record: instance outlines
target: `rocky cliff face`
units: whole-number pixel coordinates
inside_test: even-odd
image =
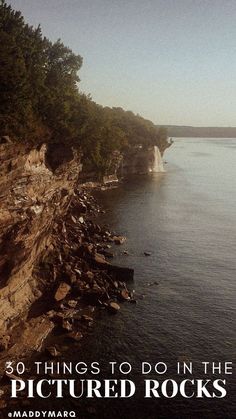
[[[75,299],[73,303],[77,305],[77,299],[82,298],[94,304],[109,308],[119,300],[130,300],[131,296],[128,292],[124,281],[133,278],[133,270],[112,265],[105,259],[113,256],[109,251],[110,243],[119,244],[123,243],[123,239],[96,225],[92,219],[98,209],[92,197],[87,195],[77,183],[82,169],[80,153],[60,144],[48,146],[44,144],[34,150],[23,144],[14,144],[7,140],[0,142],[0,332],[0,351],[8,349],[6,356],[22,355],[22,348],[29,349],[39,347],[40,343],[53,328],[51,317],[46,313],[53,307],[52,317],[58,321],[68,315],[70,320],[75,313],[71,313],[70,302],[71,294]],[[113,156],[110,168],[111,175],[104,180],[109,183],[120,177],[127,177],[131,175],[163,171],[161,154],[157,147],[146,149],[137,146],[131,149],[123,156],[116,151]],[[64,283],[68,291],[63,298],[69,298],[65,305],[55,305],[54,291],[56,286]],[[45,304],[41,313],[33,313],[36,304]]]
[[[81,169],[80,162],[80,156],[71,149],[69,155],[64,150],[56,148],[53,152],[44,145],[37,149],[31,150],[22,145],[6,143],[0,145],[0,330],[2,331],[9,327],[13,321],[24,314],[27,309],[39,296],[40,284],[33,274],[33,270],[41,254],[50,247],[52,229],[58,217],[65,213],[74,193],[74,187]]]
[[[56,336],[60,339],[77,341],[83,337],[87,327],[93,320],[91,314],[96,306],[115,314],[120,308],[118,301],[135,302],[124,281],[133,279],[133,269],[116,266],[106,260],[113,257],[113,252],[109,250],[111,246],[124,244],[125,238],[95,224],[95,217],[100,210],[95,200],[78,181],[81,172],[80,155],[76,152],[60,145],[48,147],[44,145],[36,149],[29,149],[25,146],[4,142],[0,146],[0,302],[0,381],[6,360],[28,358],[36,350],[41,350],[43,342],[55,326],[57,330]],[[49,356],[57,356],[58,351],[54,347],[46,351]]]
[[[150,147],[147,149],[141,146],[137,146],[128,150],[126,154],[124,154],[123,159],[120,161],[120,165],[117,171],[118,172],[118,176],[123,177],[127,177],[131,175],[141,174],[147,174],[151,172],[164,172],[163,166],[162,157],[160,152],[157,146]]]
[[[63,230],[61,220],[68,210],[75,195],[75,189],[82,167],[80,163],[80,155],[71,149],[62,145],[48,147],[43,144],[36,149],[30,149],[21,144],[13,144],[7,140],[0,144],[0,281],[0,329],[5,331],[18,318],[22,318],[22,316],[32,304],[40,296],[41,282],[40,278],[33,273],[42,254],[46,254],[52,244],[52,233],[55,226],[60,224]],[[163,171],[160,153],[153,147],[146,150],[141,147],[135,147],[122,157],[119,153],[115,153],[111,169],[113,174],[124,177],[134,174],[145,174],[151,171]]]

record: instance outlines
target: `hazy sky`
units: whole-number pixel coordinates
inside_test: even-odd
[[[44,34],[52,40],[60,39],[74,51],[83,57],[83,67],[80,73],[80,89],[91,94],[94,100],[102,105],[121,106],[161,124],[236,126],[236,0],[8,0],[15,9],[21,10],[27,21],[34,26],[40,23]]]

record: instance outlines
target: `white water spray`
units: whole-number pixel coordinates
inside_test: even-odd
[[[151,172],[157,173],[159,172],[163,172],[166,170],[164,170],[162,157],[159,148],[156,146],[154,146],[154,157],[153,168],[152,166]]]

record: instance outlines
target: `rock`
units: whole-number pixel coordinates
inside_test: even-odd
[[[69,332],[72,331],[72,325],[68,320],[64,319],[62,322],[62,328],[67,331]]]
[[[102,253],[105,257],[109,258],[113,258],[114,257],[114,253],[111,252],[103,249],[103,250],[100,251],[100,253]]]
[[[155,281],[151,282],[148,282],[147,285],[148,287],[152,287],[154,285],[159,285],[159,282]]]
[[[2,378],[1,383],[1,384],[3,383],[4,385],[9,383],[12,380],[20,380],[20,377],[15,375],[16,374],[8,374],[5,372]]]
[[[46,350],[50,356],[54,357],[58,357],[62,355],[61,354],[56,348],[57,347],[50,346],[52,347],[47,347]]]
[[[10,144],[11,142],[11,140],[9,136],[7,135],[3,135],[5,136],[1,136],[0,139],[0,144]]]
[[[10,336],[8,335],[4,335],[0,337],[0,351],[4,351],[7,350],[10,342]]]
[[[79,251],[80,249],[80,254],[84,256],[86,255],[90,255],[92,254],[94,249],[94,245],[91,243],[87,244],[85,244],[81,245]]]
[[[7,355],[8,359],[17,359],[21,360],[25,358],[29,358],[34,351],[41,351],[43,342],[54,327],[54,323],[49,320],[46,316],[38,316],[40,317],[33,318],[28,321],[21,322],[20,327],[19,336],[16,342],[8,348]],[[2,367],[1,362],[3,358],[0,361],[0,368]]]
[[[111,273],[114,279],[118,281],[128,281],[133,280],[134,272],[135,271],[131,268],[122,267],[114,265],[108,264],[106,268],[107,269],[109,273]]]
[[[46,314],[49,319],[53,319],[57,313],[56,312],[55,310],[51,310],[46,313]]]
[[[113,302],[108,303],[108,306],[107,307],[110,312],[115,314],[116,313],[120,310],[120,308],[119,304],[116,304],[118,303],[111,301]]]
[[[77,305],[77,301],[75,300],[69,300],[67,303],[68,306],[72,308],[75,308]]]
[[[89,281],[91,281],[89,282],[93,281],[94,277],[94,273],[90,271],[88,271],[83,275],[83,279],[84,278]]]
[[[93,318],[90,316],[83,314],[81,318],[83,322],[88,323],[89,323],[93,322]]]
[[[97,285],[92,288],[93,289],[88,289],[85,294],[84,297],[85,301],[90,304],[96,305],[99,304],[99,300],[100,300],[104,293],[104,290],[103,290]]]
[[[144,254],[146,256],[151,256],[151,252],[149,252],[145,251]]]
[[[56,301],[60,301],[64,299],[67,295],[71,289],[71,286],[68,284],[64,282],[61,282],[54,296],[54,298]]]
[[[123,289],[122,291],[121,289],[120,295],[119,295],[122,301],[123,300],[125,301],[130,300],[129,292],[125,289]]]
[[[82,339],[83,337],[82,333],[78,331],[76,333],[75,331],[70,333],[66,336],[69,338],[75,341],[78,341]]]
[[[103,247],[106,249],[110,249],[111,247],[112,246],[108,244],[104,244]]]
[[[70,276],[70,282],[72,285],[76,283],[77,282],[77,278],[76,274],[73,274],[73,272]]]
[[[84,203],[80,202],[77,208],[79,213],[86,213],[87,211],[87,207]]]
[[[7,404],[5,400],[0,400],[0,409],[3,409],[7,407]]]
[[[159,285],[158,281],[154,281],[152,282],[147,284],[147,286]]]
[[[127,239],[123,236],[114,236],[113,239],[114,243],[118,245],[119,245],[123,244],[126,240]]]
[[[95,253],[93,259],[94,263],[95,261],[96,266],[100,268],[104,268],[104,269],[110,264],[105,260],[105,256],[101,254],[97,253]]]
[[[84,219],[81,215],[81,218],[80,216],[78,220],[82,225],[84,223]]]

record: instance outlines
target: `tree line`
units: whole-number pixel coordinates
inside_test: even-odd
[[[21,12],[13,10],[5,1],[1,0],[0,5],[0,87],[1,91],[0,108],[0,135],[8,135],[15,141],[38,144],[45,142],[52,144],[64,143],[81,149],[85,163],[99,173],[104,174],[107,170],[111,154],[116,150],[123,152],[128,148],[141,144],[145,147],[152,145],[158,145],[162,152],[167,146],[167,134],[165,128],[156,126],[150,121],[130,111],[125,111],[121,108],[114,108],[104,107],[94,102],[90,96],[80,91],[78,73],[82,65],[82,57],[73,53],[60,39],[53,43],[42,34],[41,27],[34,28],[25,22]]]

